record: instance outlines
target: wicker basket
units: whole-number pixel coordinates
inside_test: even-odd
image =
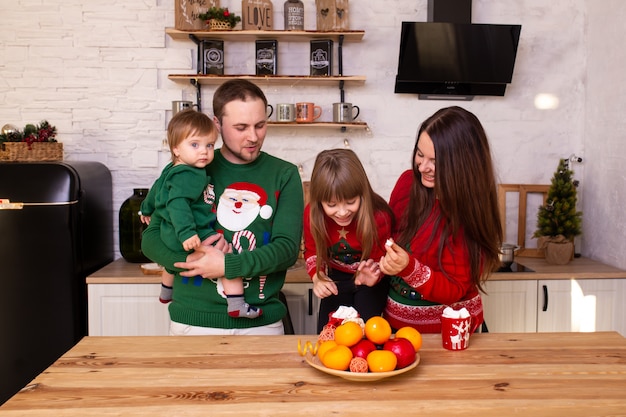
[[[229,22],[215,19],[210,19],[209,24],[209,30],[213,30],[220,31],[228,30],[228,31],[232,30],[232,27],[231,27]]]
[[[29,145],[27,142],[6,142],[1,146],[0,153],[0,161],[59,161],[63,159],[63,144],[58,142],[36,142]]]

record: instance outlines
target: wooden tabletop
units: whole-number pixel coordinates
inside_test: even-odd
[[[420,365],[407,373],[375,382],[356,382],[325,374],[309,366],[297,352],[297,339],[307,340],[308,336],[142,337],[87,337],[0,408],[0,417],[19,416],[71,416],[82,417],[111,415],[134,416],[316,416],[445,416],[456,415],[479,416],[626,416],[626,339],[614,332],[592,333],[475,334],[467,351],[444,351],[439,334],[424,335]]]

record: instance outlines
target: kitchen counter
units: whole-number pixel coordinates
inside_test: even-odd
[[[535,272],[493,273],[490,279],[495,281],[517,279],[515,280],[560,279],[626,278],[626,271],[583,257],[575,259],[566,265],[550,265],[542,258],[516,257],[516,262],[533,270]],[[140,264],[128,262],[120,258],[96,272],[87,277],[87,284],[146,283],[160,283],[160,275],[145,275],[141,272]],[[300,258],[295,265],[287,271],[286,283],[311,283],[310,279],[304,267],[304,261]]]
[[[321,415],[359,416],[433,416],[442,417],[454,415],[493,416],[626,416],[626,339],[614,332],[596,333],[578,333],[474,334],[470,340],[470,347],[464,351],[446,351],[441,346],[441,336],[437,334],[424,335],[420,363],[416,368],[398,376],[374,382],[354,382],[326,374],[309,366],[297,352],[297,340],[315,340],[312,336],[86,337],[0,408],[0,417],[23,416],[51,416],[84,417],[109,415],[142,416],[290,416],[300,415],[317,417]]]
[[[138,284],[161,283],[161,275],[146,275],[142,272],[140,263],[131,263],[122,258],[120,258],[88,276],[86,280],[87,284]],[[310,283],[311,281],[304,267],[304,261],[299,259],[288,271],[286,279],[286,283]]]

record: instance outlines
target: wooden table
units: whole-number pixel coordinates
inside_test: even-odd
[[[480,334],[472,335],[469,349],[457,352],[447,351],[441,347],[440,335],[425,335],[419,366],[405,374],[375,382],[353,382],[328,375],[310,367],[297,352],[297,339],[310,336],[246,337],[242,336],[212,337],[87,337],[0,408],[0,417],[17,416],[97,416],[112,415],[135,416],[329,416],[441,416],[456,415],[479,416],[607,416],[626,415],[626,339],[614,332],[598,333]]]

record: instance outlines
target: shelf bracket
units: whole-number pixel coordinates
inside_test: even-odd
[[[342,52],[344,37],[344,35],[339,35],[338,40],[338,71],[340,76],[343,76],[343,61]],[[340,102],[342,103],[346,102],[345,101],[344,82],[342,79],[339,83],[340,95]]]
[[[190,79],[191,84],[196,87],[197,111],[202,111],[201,100],[201,85],[198,79]],[[198,49],[197,50],[197,65],[200,66],[201,59],[200,52],[200,45],[201,41],[195,34],[191,33],[188,35],[189,39],[193,41],[196,45]],[[198,70],[199,72],[199,67]]]

